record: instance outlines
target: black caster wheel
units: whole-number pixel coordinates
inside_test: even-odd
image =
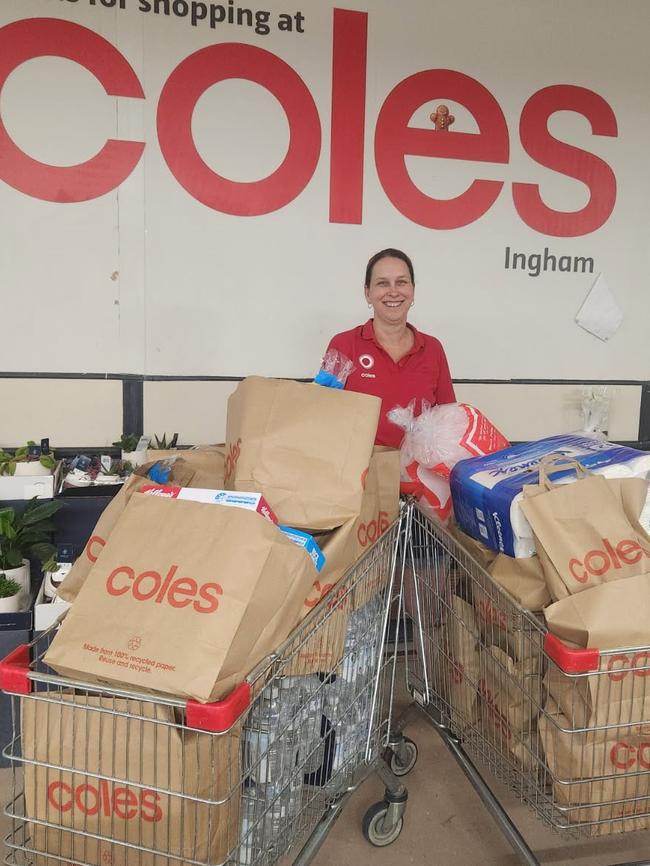
[[[398,749],[391,750],[389,766],[394,775],[400,777],[404,776],[411,772],[417,762],[418,754],[418,749],[416,743],[408,737],[403,737]]]
[[[364,836],[369,843],[376,847],[384,847],[393,843],[400,835],[403,825],[403,818],[401,815],[397,822],[391,825],[387,824],[386,820],[389,808],[389,804],[385,801],[380,801],[371,806],[365,814],[362,824],[362,829]]]

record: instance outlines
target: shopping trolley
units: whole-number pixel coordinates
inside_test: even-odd
[[[579,838],[650,828],[650,647],[602,651],[567,647],[546,629],[543,617],[521,607],[442,525],[429,520],[416,504],[410,504],[404,519],[409,540],[404,576],[404,612],[415,622],[414,649],[407,671],[408,690],[432,722],[524,864],[539,866],[539,861],[485,779],[491,776],[506,783],[511,792],[552,828]],[[635,865],[648,866],[649,859]]]
[[[4,813],[11,819],[5,863],[20,866],[64,863],[79,866],[193,866],[272,864],[288,852],[298,852],[294,863],[310,863],[354,789],[375,769],[385,783],[385,798],[369,808],[362,825],[366,838],[375,845],[390,845],[401,833],[408,791],[383,760],[387,757],[398,774],[410,768],[410,753],[402,738],[392,733],[392,711],[398,644],[386,645],[389,610],[401,591],[396,573],[401,524],[397,520],[332,589],[272,656],[264,660],[226,700],[207,705],[90,684],[56,675],[42,660],[54,630],[19,648],[0,664],[0,685],[12,698],[13,738],[3,753],[12,763],[12,798]]]

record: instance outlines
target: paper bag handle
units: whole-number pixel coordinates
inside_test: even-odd
[[[598,649],[594,648],[575,649],[568,647],[553,633],[547,632],[544,638],[544,653],[565,673],[584,673],[599,670],[600,654]]]
[[[539,474],[539,484],[547,490],[551,490],[556,486],[548,476],[551,471],[559,471],[574,470],[576,474],[577,479],[585,478],[590,474],[586,468],[577,460],[557,453],[546,454],[541,460],[538,468]]]

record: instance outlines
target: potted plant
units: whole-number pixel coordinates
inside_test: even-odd
[[[155,434],[154,435],[153,450],[175,450],[177,447],[178,438],[179,434],[175,432],[171,438],[168,441],[166,433],[163,433],[162,438]]]
[[[5,613],[15,613],[21,609],[21,593],[22,587],[17,581],[6,577],[6,574],[0,572],[0,614]]]
[[[30,440],[26,445],[19,448],[12,454],[0,448],[0,475],[51,475],[56,465],[56,461],[51,453],[45,454],[40,453],[32,459],[30,455],[30,449],[35,451],[38,447],[35,442]]]
[[[5,579],[16,581],[21,588],[20,601],[22,605],[28,604],[31,587],[30,578],[30,559],[36,559],[41,563],[44,571],[56,569],[55,553],[57,548],[48,541],[55,527],[51,517],[63,506],[59,501],[40,501],[35,498],[28,502],[22,513],[17,513],[15,509],[10,507],[0,508],[0,574],[4,574]]]
[[[135,450],[140,438],[140,437],[134,434],[122,434],[120,440],[113,442],[113,446],[121,449],[121,459],[125,462],[129,462],[134,468],[146,462],[146,448],[139,451]]]

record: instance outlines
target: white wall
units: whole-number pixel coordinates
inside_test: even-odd
[[[330,221],[334,3],[302,0],[303,32],[280,32],[279,14],[297,11],[269,0],[272,30],[267,36],[228,22],[211,27],[205,22],[145,12],[142,0],[123,0],[124,9],[96,6],[90,0],[4,0],[0,6],[0,114],[8,137],[0,137],[0,267],[4,304],[0,372],[110,372],[170,376],[313,375],[328,337],[365,319],[361,277],[369,254],[390,244],[406,249],[413,256],[418,277],[413,323],[443,340],[455,379],[650,379],[646,143],[650,139],[650,118],[643,106],[650,59],[646,49],[650,8],[645,0],[457,0],[453,5],[410,0],[407,11],[390,0],[376,0],[366,8],[346,2],[349,11],[368,12],[338,31],[337,39],[367,23],[366,97],[342,125],[363,116],[363,211],[358,225]],[[156,125],[161,93],[179,65],[198,50],[233,42],[265,51],[264,60],[248,55],[237,77],[214,84],[201,95],[192,114],[191,135],[198,154],[211,172],[243,184],[268,177],[282,163],[289,147],[308,148],[294,128],[292,140],[284,108],[267,88],[243,78],[256,76],[258,63],[270,63],[292,79],[299,76],[313,99],[321,127],[320,153],[312,176],[292,202],[255,217],[225,213],[226,207],[198,201],[169,170]],[[493,155],[482,160],[407,154],[407,172],[427,206],[462,195],[476,178],[504,182],[496,201],[482,217],[455,228],[430,228],[415,214],[414,205],[391,201],[376,165],[375,138],[378,117],[391,90],[416,74],[439,69],[464,77],[463,84],[426,84],[415,102],[409,128],[428,130],[417,145],[423,154],[462,134],[471,149],[481,130],[485,147],[498,147],[501,111],[506,124],[507,158]],[[46,201],[40,174],[91,159],[111,139],[145,143],[139,163],[116,188],[87,200],[70,202],[72,167]],[[532,435],[571,424],[563,398],[553,389],[481,386],[480,399],[494,401],[495,410],[511,428]],[[226,387],[215,389],[208,410],[194,412],[204,385],[146,383],[145,427],[171,425],[171,405],[187,412],[188,441],[222,429]],[[65,45],[39,17],[81,26],[108,43],[106,65],[99,75],[122,66],[141,85],[145,97],[108,95],[99,80],[78,62],[52,55]],[[576,325],[575,315],[598,273],[603,272],[625,318],[618,332],[606,343]],[[545,248],[555,256],[593,258],[594,273],[541,273],[503,268],[506,246],[512,253],[542,254]],[[513,204],[513,183],[539,184],[542,202],[563,216],[562,230],[531,228]],[[92,423],[81,417],[57,426],[57,439],[90,437],[98,443],[121,425],[110,398]],[[573,146],[571,153],[544,139],[546,124],[533,131],[523,109],[534,94],[557,85],[550,102],[549,134]],[[22,438],[30,415],[28,392],[0,380],[24,408],[21,422],[0,422],[0,440]],[[634,440],[638,432],[637,387],[620,393],[620,430]],[[447,103],[456,119],[451,132],[433,132],[428,114]],[[364,71],[357,46],[339,46],[350,67],[343,75],[342,94],[355,69]],[[578,213],[590,203],[600,209],[602,226],[586,229]],[[395,147],[402,125],[391,119],[378,144],[392,141]],[[616,200],[607,205],[607,179],[614,176]],[[398,200],[409,184],[398,180],[391,195]],[[33,28],[42,28],[45,47],[37,48]],[[31,387],[53,394],[51,379]],[[351,147],[342,162],[352,171]],[[81,30],[70,42],[85,43]]]
[[[54,446],[107,446],[120,436],[122,419],[122,400],[121,383],[114,381],[0,379],[0,406],[22,406],[22,411],[7,413],[1,425],[0,446],[13,446],[49,435]],[[458,399],[479,407],[508,438],[515,441],[527,440],[582,429],[580,406],[583,388],[576,385],[459,384],[456,389]],[[206,444],[224,441],[227,399],[238,383],[233,381],[146,381],[144,385],[144,429],[149,435],[179,432],[181,444]],[[609,437],[617,441],[637,441],[638,435],[641,386],[618,385],[609,387],[611,399]]]

